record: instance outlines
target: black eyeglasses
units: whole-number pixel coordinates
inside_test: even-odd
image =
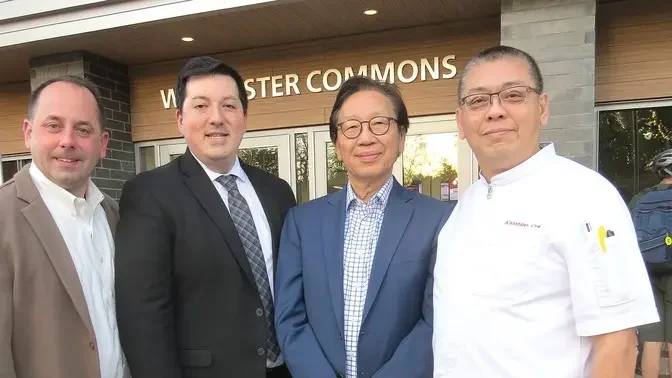
[[[396,118],[393,117],[377,116],[367,121],[360,121],[355,119],[351,119],[338,123],[337,126],[346,138],[351,139],[357,138],[362,132],[364,123],[369,123],[369,129],[372,134],[379,136],[385,135],[389,130],[390,125],[392,121],[397,122]]]
[[[527,86],[513,86],[497,92],[487,93],[478,93],[465,96],[462,100],[462,105],[466,107],[469,111],[477,112],[487,110],[492,104],[492,97],[495,96],[499,97],[500,104],[503,106],[521,104],[525,103],[529,92],[540,94],[540,91],[534,88]]]

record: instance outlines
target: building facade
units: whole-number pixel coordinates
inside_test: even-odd
[[[352,75],[362,74],[399,84],[412,121],[404,153],[395,164],[394,175],[405,186],[446,201],[455,201],[478,176],[478,166],[466,142],[459,139],[455,119],[457,79],[469,58],[486,47],[502,44],[518,47],[532,54],[540,63],[550,100],[551,122],[542,132],[542,142],[554,142],[559,153],[601,172],[618,187],[626,200],[659,179],[645,167],[654,154],[670,146],[672,122],[672,3],[668,0],[611,1],[581,0],[448,0],[236,1],[217,6],[205,1],[130,1],[126,2],[54,1],[50,6],[17,0],[0,2],[0,67],[0,149],[3,181],[31,160],[23,140],[22,127],[30,91],[43,80],[66,72],[85,76],[98,86],[104,99],[106,126],[111,134],[108,157],[95,169],[95,182],[118,200],[124,181],[139,172],[157,167],[184,153],[186,146],[176,126],[174,87],[179,68],[189,57],[208,54],[235,66],[244,77],[249,101],[248,131],[242,143],[241,158],[290,182],[300,203],[337,190],[345,183],[345,172],[330,143],[327,122],[339,84]],[[572,178],[560,178],[568,186]]]

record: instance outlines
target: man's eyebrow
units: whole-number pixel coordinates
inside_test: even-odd
[[[190,99],[195,100],[204,100],[208,101],[210,100],[209,97],[200,95],[198,95],[193,97]]]
[[[91,122],[82,120],[78,120],[74,122],[75,127],[76,126],[84,126],[93,127],[93,124]]]
[[[509,81],[505,82],[502,86],[502,88],[511,87],[509,86],[514,86],[527,85],[524,81],[520,80],[512,80],[514,81]]]
[[[524,81],[520,80],[514,80],[512,81],[508,81],[504,83],[500,86],[499,87],[503,89],[508,87],[515,86],[527,85]],[[467,94],[476,93],[489,93],[491,89],[484,87],[474,87],[476,88],[472,88],[466,92]]]
[[[476,88],[472,88],[467,91],[467,94],[476,93],[488,93],[489,91],[489,89],[484,87],[474,87]]]
[[[55,121],[62,122],[64,118],[53,115],[48,115],[45,119],[45,121]]]

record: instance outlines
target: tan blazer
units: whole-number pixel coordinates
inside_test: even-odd
[[[96,340],[81,285],[69,252],[57,226],[29,174],[29,164],[0,188],[0,378],[100,378],[100,372]],[[107,195],[102,203],[113,235],[118,221],[118,204]]]

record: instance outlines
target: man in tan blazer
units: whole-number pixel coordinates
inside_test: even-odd
[[[0,316],[0,378],[122,378],[129,376],[119,342],[114,301],[114,252],[113,237],[118,219],[118,207],[115,201],[98,190],[89,177],[98,161],[105,156],[109,136],[103,129],[100,102],[95,86],[82,78],[66,76],[47,81],[33,92],[30,100],[28,117],[23,126],[26,145],[31,151],[33,162],[0,187]]]

